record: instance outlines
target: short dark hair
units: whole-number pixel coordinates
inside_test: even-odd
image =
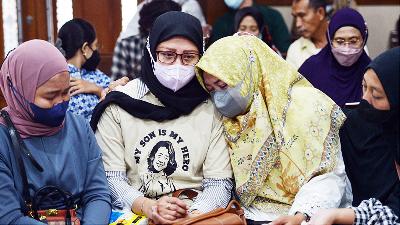
[[[326,14],[326,8],[328,4],[326,0],[309,0],[309,2],[308,7],[313,8],[315,10],[316,10],[321,7],[324,9],[324,10]],[[293,3],[297,3],[301,1],[302,0],[293,0]]]
[[[81,48],[86,41],[90,45],[95,41],[96,37],[96,33],[94,27],[87,21],[83,19],[79,18],[75,18],[65,23],[60,29],[58,33],[58,37],[62,42],[61,46],[56,47],[61,47],[65,53],[65,57],[67,60],[71,58],[76,54],[77,50]]]
[[[146,4],[145,3],[139,13],[140,17],[139,21],[139,29],[142,34],[147,36],[153,24],[157,17],[167,12],[172,11],[181,11],[181,6],[177,3],[171,0],[154,0]]]
[[[314,9],[316,10],[320,8],[321,6],[326,13],[326,11],[327,1],[325,0],[309,0],[309,7]]]

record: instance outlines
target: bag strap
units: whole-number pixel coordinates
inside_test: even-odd
[[[192,190],[193,189],[182,189],[178,190],[174,192],[173,191],[172,197],[174,197],[178,198],[182,195],[188,196],[187,197],[191,200],[193,200],[196,196],[197,198],[198,193],[197,192]]]
[[[13,124],[11,120],[7,111],[3,110],[0,113],[3,118],[5,122],[12,141],[14,154],[17,162],[19,171],[22,179],[23,189],[23,198],[25,202],[24,213],[24,214],[28,214],[28,212],[31,206],[32,202],[32,197],[30,196],[27,175],[26,176],[26,171],[22,157],[21,152],[22,152],[20,142],[19,144],[18,136],[17,138],[18,133]]]
[[[244,211],[240,206],[240,205],[236,200],[232,200],[225,209],[221,208],[218,208],[207,213],[202,214],[198,216],[186,219],[181,220],[177,220],[175,224],[185,225],[186,224],[192,224],[206,219],[215,217],[223,214],[228,213],[236,214],[243,222],[243,224],[247,224],[244,215]]]

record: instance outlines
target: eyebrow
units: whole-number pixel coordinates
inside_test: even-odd
[[[158,47],[162,49],[165,50],[163,49],[170,51],[176,52],[177,50],[178,49],[166,47],[162,46]],[[199,51],[192,49],[194,50],[183,50],[183,53],[195,53],[199,54]],[[160,49],[156,49],[156,51],[160,51]]]

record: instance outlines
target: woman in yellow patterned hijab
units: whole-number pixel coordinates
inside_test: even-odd
[[[236,183],[236,192],[246,211],[247,218],[258,221],[268,221],[275,220],[274,224],[285,224],[289,222],[299,223],[310,216],[319,208],[339,207],[345,187],[345,172],[340,150],[339,129],[346,118],[340,108],[327,96],[315,88],[300,74],[265,44],[252,35],[224,37],[211,45],[199,62],[196,67],[197,77],[204,88],[210,92],[211,98],[217,108],[224,116],[224,133],[231,150],[230,155]],[[280,215],[289,215],[275,219]]]

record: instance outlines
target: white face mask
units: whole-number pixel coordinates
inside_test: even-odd
[[[175,92],[179,90],[191,81],[195,75],[194,66],[183,65],[177,64],[169,65],[165,65],[155,61],[150,51],[149,44],[147,44],[146,48],[151,58],[153,65],[153,71],[156,77],[161,84]]]
[[[175,92],[182,88],[183,87],[192,80],[195,75],[194,66],[187,66],[178,64],[170,65],[164,65],[158,62],[154,62],[154,73],[159,82],[164,86],[174,91]]]

